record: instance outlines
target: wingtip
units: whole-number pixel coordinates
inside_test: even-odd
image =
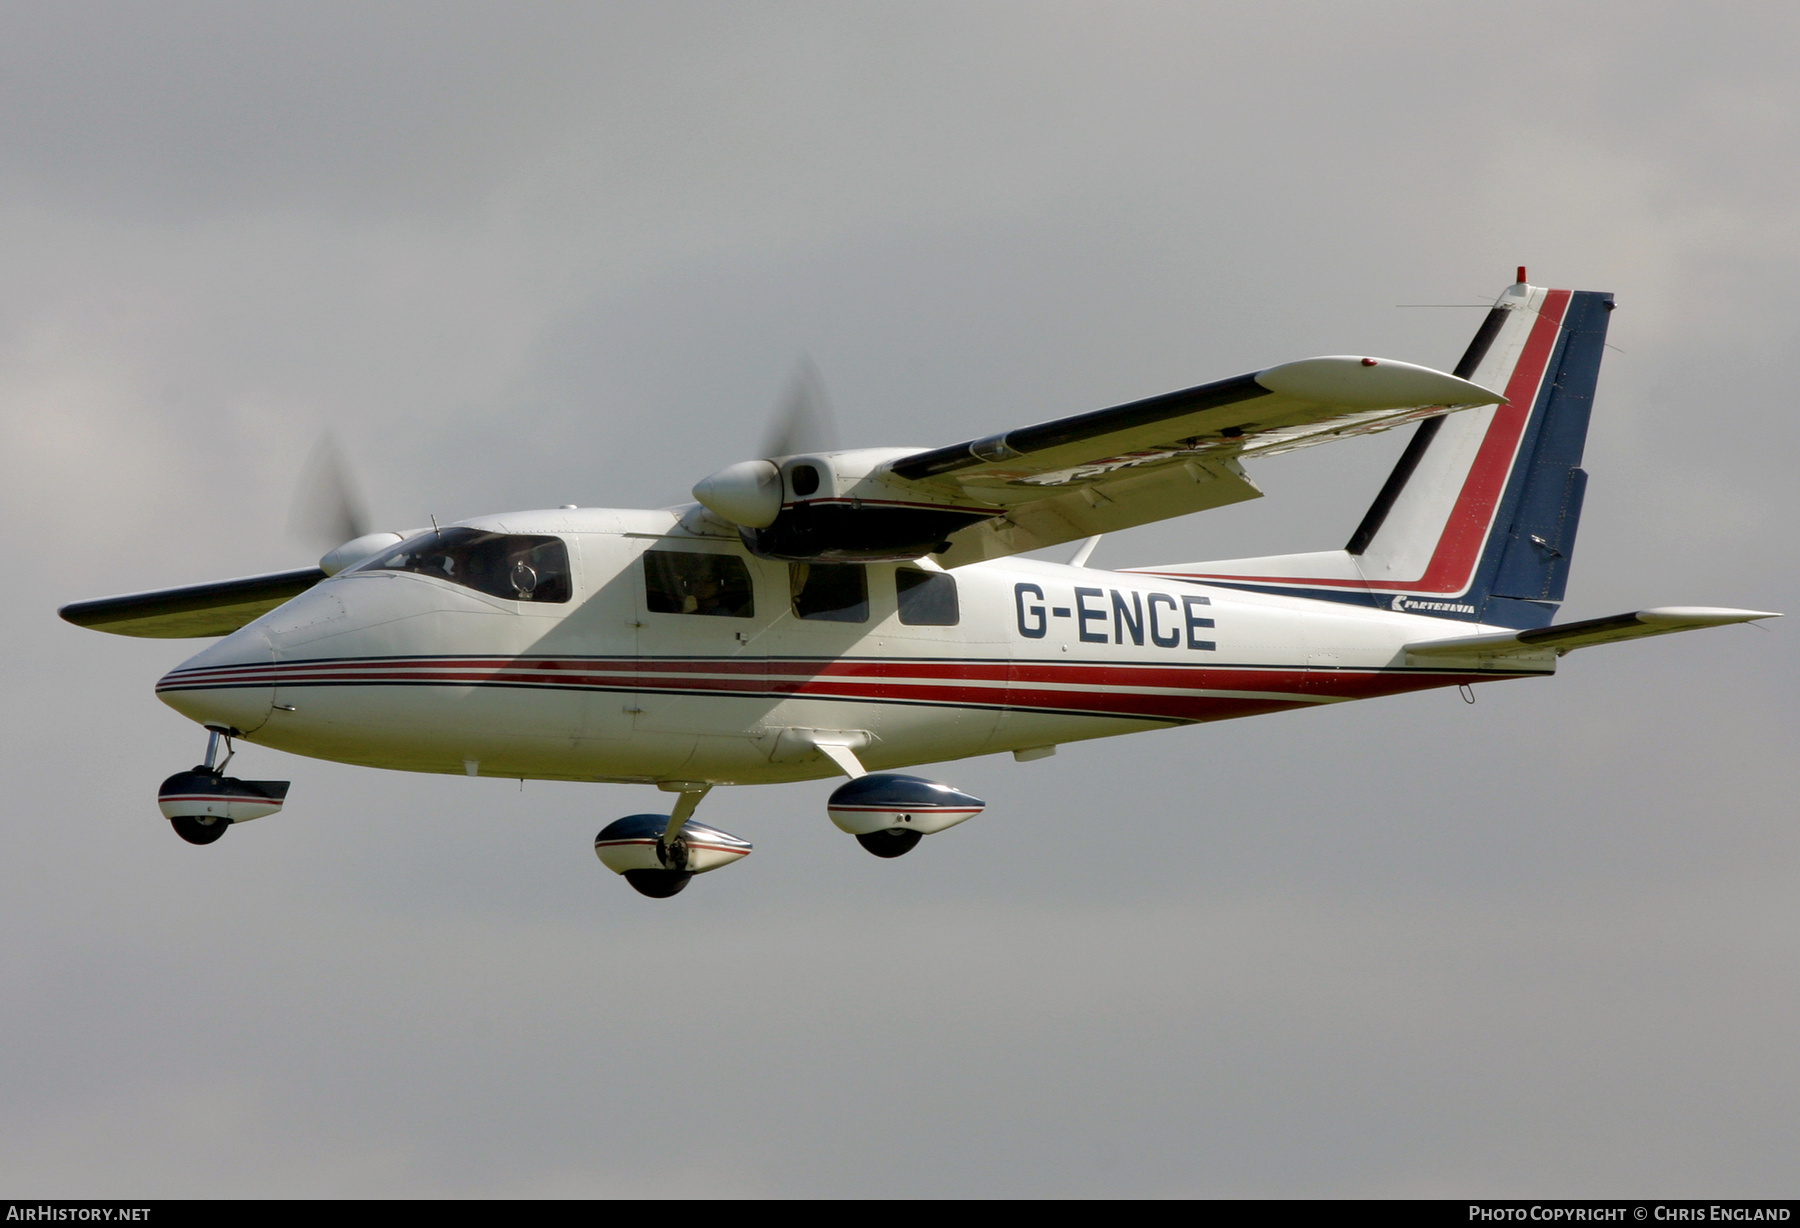
[[[1698,626],[1715,625],[1728,625],[1784,616],[1779,612],[1774,612],[1712,607],[1659,607],[1636,612],[1635,616],[1638,621],[1648,624],[1682,624]]]
[[[1256,383],[1274,393],[1316,403],[1376,408],[1438,405],[1463,407],[1507,403],[1504,395],[1451,374],[1396,360],[1346,355],[1335,355],[1300,360],[1269,368],[1254,374]]]

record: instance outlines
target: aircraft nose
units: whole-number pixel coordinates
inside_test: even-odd
[[[268,721],[274,701],[272,669],[274,654],[269,641],[260,628],[253,626],[237,631],[186,661],[159,680],[156,689],[158,698],[186,717],[204,725],[218,725],[233,728],[244,734],[253,733]]]

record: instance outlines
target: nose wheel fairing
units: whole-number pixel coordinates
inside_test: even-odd
[[[159,789],[158,805],[166,819],[220,819],[228,823],[243,822],[276,813],[283,807],[291,781],[245,781],[198,767],[169,777]]]
[[[210,727],[204,762],[189,770],[176,773],[164,781],[158,792],[158,807],[180,837],[195,845],[212,844],[232,825],[280,812],[292,782],[283,781],[246,781],[223,774],[233,755],[230,729],[214,726]],[[222,760],[218,754],[222,741],[226,751]]]

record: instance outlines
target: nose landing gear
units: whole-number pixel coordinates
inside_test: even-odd
[[[192,844],[203,845],[217,841],[233,823],[244,822],[280,811],[291,783],[284,781],[246,781],[224,776],[224,770],[235,753],[230,742],[236,731],[222,726],[208,726],[208,742],[204,761],[192,769],[169,777],[159,789],[159,807],[179,837]],[[226,751],[223,761],[216,758],[222,740]]]

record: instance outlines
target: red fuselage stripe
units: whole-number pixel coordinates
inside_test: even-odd
[[[768,662],[742,659],[606,663],[484,658],[313,663],[199,671],[165,678],[158,690],[409,685],[623,691],[713,697],[797,698],[1032,710],[1178,721],[1218,719],[1316,703],[1377,696],[1485,680],[1494,675],[1471,672],[1185,666],[1029,661],[1016,664],[883,661]]]

